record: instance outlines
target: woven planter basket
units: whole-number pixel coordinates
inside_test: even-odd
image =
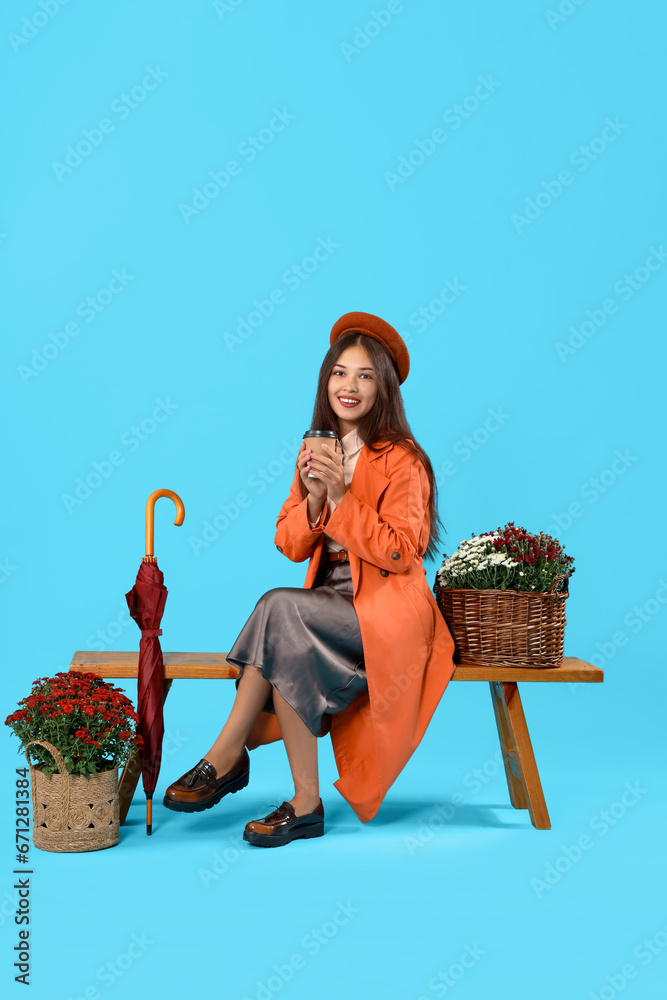
[[[441,587],[437,578],[433,590],[439,607],[455,642],[455,661],[478,666],[521,666],[542,668],[558,666],[563,658],[565,619],[565,601],[568,596],[568,576],[557,575],[549,592],[525,592]],[[556,590],[562,579],[564,583],[562,590]]]
[[[33,815],[33,843],[39,849],[55,852],[81,852],[97,850],[113,846],[119,842],[119,829],[118,768],[88,776],[68,774],[62,754],[52,745],[45,741],[35,740],[25,746],[26,757],[30,766]],[[60,772],[48,776],[30,762],[28,747],[34,743],[39,744],[51,753]]]

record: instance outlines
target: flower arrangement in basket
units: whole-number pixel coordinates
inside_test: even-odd
[[[569,578],[574,572],[573,557],[566,555],[558,540],[542,532],[536,536],[508,521],[505,527],[463,540],[451,556],[445,556],[433,589],[439,606],[455,642],[457,661],[482,666],[507,666],[556,667],[563,658],[565,618],[565,600],[568,595]]]
[[[62,852],[95,850],[115,845],[119,837],[118,769],[143,742],[135,728],[137,717],[131,702],[120,689],[92,673],[60,672],[53,677],[38,678],[33,684],[31,693],[19,703],[19,708],[5,720],[18,738],[30,766],[33,813],[33,842],[39,849]]]

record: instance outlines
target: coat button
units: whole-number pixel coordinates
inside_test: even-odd
[[[394,559],[395,560],[400,558],[400,553],[397,551],[396,551],[392,553],[392,559]]]
[[[381,569],[380,571],[381,575],[385,577],[389,575],[389,571],[385,569]]]
[[[278,545],[276,545],[276,547],[278,550],[278,551],[282,553],[283,551],[283,549]]]

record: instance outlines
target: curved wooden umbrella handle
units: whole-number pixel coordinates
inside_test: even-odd
[[[146,554],[143,561],[150,562],[154,562],[155,558],[153,553],[154,543],[154,510],[156,501],[162,497],[167,497],[173,501],[177,510],[176,518],[174,524],[178,526],[182,525],[185,514],[184,505],[180,497],[174,491],[167,489],[161,489],[153,492],[148,499],[146,506]]]

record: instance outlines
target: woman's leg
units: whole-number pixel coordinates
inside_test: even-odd
[[[205,758],[212,764],[218,776],[225,774],[236,764],[240,757],[255,720],[265,704],[271,685],[262,675],[261,669],[246,663],[240,680],[233,705],[225,725]]]
[[[318,755],[317,738],[305,724],[297,713],[274,687],[273,700],[278,722],[286,749],[296,792],[290,801],[298,817],[313,811],[320,801],[318,771]]]
[[[310,812],[320,803],[319,787],[317,738],[308,728],[297,713],[274,687],[273,702],[288,758],[296,792],[290,801],[298,817]],[[259,668],[248,664],[244,669],[230,714],[221,732],[205,757],[214,767],[218,776],[227,773],[239,759],[255,720],[265,704],[271,685],[263,676]]]

